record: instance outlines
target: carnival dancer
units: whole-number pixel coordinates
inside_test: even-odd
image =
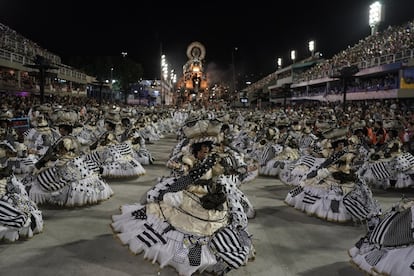
[[[31,127],[23,133],[22,142],[14,141],[13,146],[17,153],[14,157],[10,158],[10,162],[12,163],[13,170],[16,175],[20,175],[31,174],[35,168],[36,163],[61,136],[58,130],[55,129],[49,117],[51,107],[47,105],[43,107],[38,107],[32,116]]]
[[[10,124],[11,120],[13,117],[13,113],[9,110],[0,110],[0,139],[2,140],[6,140],[10,143],[13,144],[17,142],[21,142],[19,140],[19,136],[15,129]]]
[[[153,164],[155,160],[151,153],[148,149],[145,144],[145,140],[140,134],[139,130],[135,128],[133,123],[132,123],[130,118],[124,116],[121,121],[122,123],[122,128],[119,137],[120,143],[126,143],[130,145],[132,149],[132,154],[135,159],[142,165],[148,165]]]
[[[378,209],[378,205],[373,198],[369,188],[363,181],[358,180],[356,173],[350,169],[355,154],[347,148],[348,140],[345,130],[335,129],[329,135],[334,152],[327,159],[320,164],[314,167],[302,180],[299,185],[290,191],[286,196],[285,201],[288,205],[300,210],[312,216],[316,216],[324,220],[336,222],[358,221],[365,216],[356,215],[354,208],[362,208],[366,212],[374,212]],[[357,196],[360,200],[350,200]]]
[[[12,169],[14,174],[18,174],[17,175],[31,172],[34,168],[34,165],[38,158],[34,155],[29,155],[27,147],[22,141],[23,137],[19,137],[19,136],[15,129],[10,125],[10,121],[13,117],[13,113],[9,110],[0,110],[0,142],[6,151],[7,155],[7,160],[8,164]]]
[[[42,156],[54,142],[56,142],[61,136],[57,130],[51,125],[50,118],[51,107],[47,105],[43,106],[37,107],[35,112],[32,112],[30,123],[31,123],[31,127],[23,133],[24,139],[24,143],[27,147],[29,151],[28,153],[36,155],[38,157]]]
[[[302,182],[303,178],[307,175],[309,171],[317,167],[327,159],[332,153],[332,147],[331,140],[325,132],[325,137],[319,135],[318,139],[311,148],[306,152],[300,153],[298,158],[288,162],[281,163],[280,165],[279,179],[285,184],[291,186],[298,186]]]
[[[378,216],[370,217],[367,222],[367,233],[357,241],[353,247],[347,250],[353,264],[370,275],[389,275],[391,276],[414,275],[414,238],[412,232],[414,221],[413,217],[414,209],[414,201],[408,198],[403,197],[400,201],[396,203],[388,210]]]
[[[389,129],[387,133],[387,138],[382,146],[376,149],[376,151],[370,153],[368,161],[363,164],[360,169],[361,175],[368,184],[374,187],[386,189],[391,188],[405,188],[414,186],[414,157],[410,152],[403,150],[403,144],[398,135],[398,129]]]
[[[16,129],[11,126],[11,121],[13,117],[13,113],[9,110],[0,110],[0,142],[4,147],[7,153],[7,161],[10,166],[13,170],[13,174],[22,174],[31,172],[33,170],[35,162],[37,161],[37,157],[34,155],[28,155],[27,150],[27,146],[23,143],[22,138],[24,137],[20,137],[16,131]]]
[[[31,175],[26,176],[23,181],[29,192],[30,198],[39,204],[49,204],[68,207],[80,206],[96,204],[111,197],[113,192],[109,185],[100,177],[98,168],[95,163],[86,160],[84,156],[79,156],[79,148],[77,140],[73,137],[69,136],[64,136],[55,143],[47,153],[36,164],[37,170]]]
[[[247,183],[255,179],[259,174],[259,168],[258,163],[256,159],[252,158],[246,153],[240,149],[233,146],[233,136],[229,124],[223,123],[220,133],[221,137],[219,140],[222,141],[216,144],[216,148],[225,153],[225,165],[222,166],[230,168],[232,169],[228,172],[232,172],[239,180],[238,188],[242,183]]]
[[[2,163],[0,170],[0,240],[4,240],[10,242],[14,242],[21,239],[31,238],[36,234],[43,232],[43,220],[42,213],[38,208],[35,202],[30,199],[23,184],[14,176],[11,168],[4,163]],[[4,154],[3,150],[0,149],[0,155]]]
[[[68,207],[80,206],[96,204],[111,197],[113,192],[109,185],[100,177],[99,168],[96,163],[86,159],[85,155],[80,155],[80,147],[76,138],[70,135],[70,126],[74,123],[73,117],[61,115],[60,120],[56,122],[63,134],[69,134],[63,136],[51,146],[48,150],[36,163],[36,169],[33,173],[26,176],[22,181],[29,191],[30,198],[39,204],[49,204]]]
[[[287,117],[277,120],[276,124],[277,132],[270,128],[267,132],[266,139],[262,139],[259,143],[262,144],[261,150],[259,156],[259,163],[260,165],[259,174],[262,175],[278,177],[280,172],[290,163],[292,163],[300,157],[300,153],[296,142],[292,143],[291,141],[295,140],[289,130],[290,123]]]
[[[128,245],[130,250],[135,253],[145,252],[144,257],[158,263],[163,267],[169,265],[175,268],[180,275],[191,275],[197,272],[209,271],[222,275],[245,264],[255,254],[248,228],[248,219],[242,205],[241,193],[222,176],[223,167],[220,163],[220,153],[215,152],[214,145],[217,141],[221,126],[203,118],[193,121],[188,121],[183,130],[190,143],[189,152],[183,155],[183,172],[182,176],[163,177],[155,186],[146,193],[145,199],[138,203],[121,206],[121,215],[113,215],[111,225],[122,243]]]
[[[101,132],[97,124],[99,120],[99,113],[94,109],[96,108],[92,108],[86,113],[87,118],[77,133],[73,134],[77,139],[79,142],[80,146],[80,150],[83,154],[87,154],[90,153],[90,147],[93,143],[97,141],[99,137]]]
[[[147,144],[152,144],[163,136],[157,128],[157,126],[156,121],[157,123],[156,114],[152,115],[152,110],[151,112],[147,112],[140,117],[137,121],[136,123],[139,128],[140,135],[144,138]]]
[[[94,143],[91,147],[91,152],[85,155],[87,160],[90,160],[96,162],[100,168],[101,175],[105,178],[115,178],[138,177],[142,175],[146,172],[141,163],[134,157],[131,145],[125,142],[121,143],[118,139],[117,133],[119,132],[118,128],[121,120],[118,110],[111,110],[105,117],[105,125],[106,129]]]

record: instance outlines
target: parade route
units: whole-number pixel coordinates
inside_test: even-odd
[[[108,180],[114,192],[110,199],[94,206],[70,209],[50,207],[46,208],[40,207],[43,213],[44,231],[28,240],[22,240],[12,243],[0,242],[0,269],[3,275],[14,276],[32,275],[55,276],[73,276],[94,275],[105,276],[162,275],[166,276],[177,275],[174,269],[169,267],[160,269],[158,264],[145,260],[143,254],[133,255],[116,237],[110,226],[112,214],[120,214],[119,206],[138,202],[144,193],[156,183],[157,176],[168,175],[169,170],[165,166],[165,162],[176,141],[174,136],[170,136],[147,146],[156,160],[155,164],[146,166],[147,173],[139,178],[124,180]],[[283,200],[290,188],[273,177],[259,177],[252,182],[241,187],[255,207],[256,217],[250,220],[248,231],[252,234],[256,253],[255,259],[239,269],[231,272],[227,275],[282,276],[291,276],[296,275],[305,276],[366,275],[350,263],[347,251],[366,231],[364,225],[330,223],[307,215],[286,205]],[[388,208],[401,197],[401,191],[392,191],[373,190],[375,196],[384,208]],[[412,193],[406,196],[412,197]]]

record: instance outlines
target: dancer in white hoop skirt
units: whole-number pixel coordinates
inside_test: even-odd
[[[43,232],[43,222],[42,213],[38,208],[35,202],[30,199],[22,183],[12,174],[10,169],[6,167],[0,169],[0,240],[4,240],[10,242],[14,242],[23,238],[31,238],[36,234]]]
[[[29,197],[38,204],[49,204],[68,207],[80,206],[96,204],[111,197],[114,193],[110,186],[103,180],[99,174],[99,169],[95,163],[85,159],[84,156],[78,156],[79,147],[76,138],[69,136],[64,136],[57,141],[51,148],[50,153],[48,153],[36,163],[37,169],[34,173],[25,177],[23,182],[29,192]]]
[[[402,199],[381,215],[370,218],[367,225],[367,233],[348,250],[348,253],[351,258],[351,262],[370,275],[379,275],[402,276],[414,275],[414,242],[413,229],[414,221],[413,217],[414,209],[414,201],[403,197]]]
[[[221,157],[213,151],[214,136],[218,137],[221,125],[212,125],[209,120],[190,121],[183,131],[190,140],[189,152],[183,156],[182,161],[183,174],[163,178],[151,189],[146,194],[146,198],[140,203],[130,204],[121,206],[121,214],[112,216],[113,221],[111,225],[122,243],[128,246],[131,251],[136,254],[144,252],[145,258],[159,263],[161,267],[170,266],[174,267],[180,275],[192,275],[197,272],[206,271],[220,275],[244,265],[254,257],[254,250],[248,228],[248,219],[242,204],[244,195],[222,174],[224,170],[220,162]]]

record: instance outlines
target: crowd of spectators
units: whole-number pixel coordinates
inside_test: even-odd
[[[414,45],[414,20],[399,26],[390,26],[383,31],[366,37],[351,47],[351,46],[341,52],[309,69],[297,77],[297,82],[308,80],[336,75],[338,70],[346,66],[357,65],[359,69],[372,67],[401,60],[408,57],[413,57]]]
[[[321,62],[317,62],[310,68],[301,72],[294,72],[293,77],[291,70],[287,70],[280,73],[274,72],[254,83],[245,89],[248,93],[260,90],[271,82],[275,82],[276,80],[292,76],[293,83],[298,83],[318,79],[329,78],[338,74],[338,70],[347,66],[356,65],[360,69],[368,68],[384,64],[387,64],[414,57],[414,20],[413,20],[399,26],[390,26],[383,31],[366,37],[351,47],[351,46],[330,58]],[[388,74],[383,77],[364,78],[360,78],[349,84],[349,92],[386,90],[397,88],[398,83],[396,74]],[[315,87],[309,90],[299,88],[295,88],[294,95],[302,96],[306,95],[337,94],[342,92],[343,88],[341,83],[332,82],[330,87],[323,86]]]
[[[386,131],[393,130],[398,130],[398,134],[405,148],[414,153],[414,100],[386,99],[388,100],[375,100],[353,101],[347,102],[346,106],[341,102],[314,102],[310,101],[301,103],[294,103],[286,107],[276,107],[272,109],[262,110],[249,110],[241,109],[240,112],[250,112],[253,116],[266,117],[283,112],[290,118],[307,118],[312,120],[332,121],[336,121],[338,127],[346,125],[351,126],[357,122],[363,122],[365,125],[374,127],[376,122],[380,122]],[[14,118],[28,117],[30,109],[40,105],[39,97],[32,95],[24,97],[16,97],[9,94],[0,94],[1,110],[11,110]],[[109,102],[105,102],[98,104],[95,98],[51,95],[44,99],[46,104],[57,107],[61,106],[73,109],[83,113],[91,108],[100,108],[112,104]],[[161,107],[151,111],[156,112],[160,111]],[[169,107],[169,112],[173,112],[173,108]],[[234,110],[227,110],[231,114]]]

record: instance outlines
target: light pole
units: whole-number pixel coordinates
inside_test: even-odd
[[[165,96],[164,81],[168,79],[168,64],[166,58],[165,54],[161,55],[161,73],[160,80],[161,104],[163,108],[165,104]]]
[[[128,103],[129,85],[128,83],[124,83],[128,81],[128,78],[126,76],[127,67],[126,69],[126,63],[125,59],[128,54],[128,53],[124,51],[125,52],[121,52],[121,54],[123,58],[123,64],[124,64],[122,72],[123,76],[123,85],[122,85],[124,88],[124,102],[126,106]]]
[[[312,40],[310,42],[309,40],[308,46],[310,53],[311,51],[311,55],[312,57],[314,56],[315,46],[315,42],[316,41]]]
[[[295,50],[291,50],[290,56],[291,56],[292,63],[294,64],[296,59],[296,51]]]
[[[277,69],[281,69],[282,65],[282,58],[279,57],[277,60]]]
[[[111,98],[112,103],[114,99],[113,92],[113,72],[114,68],[112,66],[110,69],[110,81],[111,97]]]
[[[170,90],[172,93],[174,101],[175,99],[175,103],[176,105],[176,100],[175,85],[177,81],[177,77],[174,69],[171,69],[170,74],[170,83],[171,87]]]
[[[378,31],[378,27],[383,18],[382,17],[382,11],[383,7],[381,3],[378,0],[370,5],[369,14],[369,25],[371,28],[371,35],[373,35],[377,33]]]
[[[238,93],[237,92],[236,83],[236,71],[235,56],[235,52],[239,50],[238,49],[237,47],[234,47],[232,51],[232,74],[233,90],[234,94]]]

